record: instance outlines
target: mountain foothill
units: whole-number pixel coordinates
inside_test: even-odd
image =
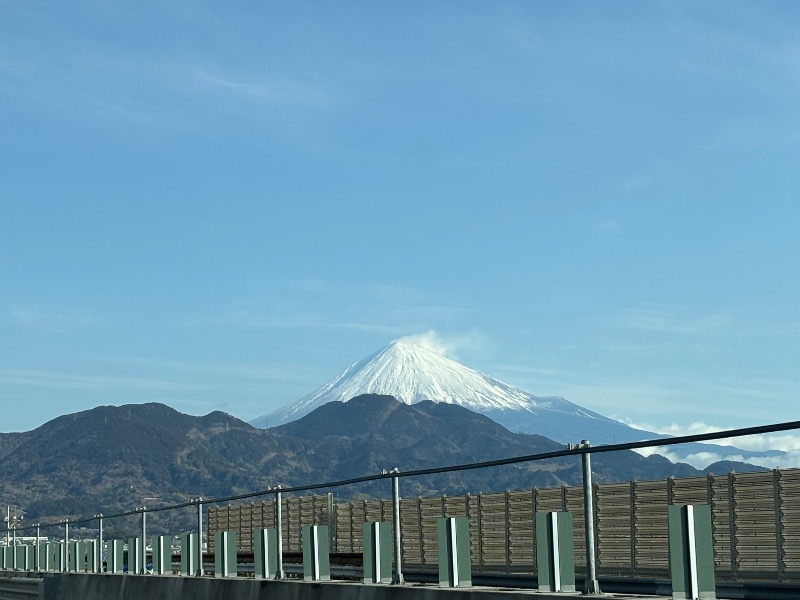
[[[387,395],[367,394],[342,402],[328,402],[293,422],[262,430],[219,410],[201,417],[185,415],[161,403],[101,407],[57,418],[28,433],[0,433],[0,499],[25,511],[26,520],[54,523],[63,518],[77,519],[99,513],[116,514],[147,504],[152,508],[186,502],[197,496],[212,499],[262,490],[278,484],[287,487],[350,479],[395,468],[407,471],[544,453],[563,449],[565,445],[536,434],[514,433],[485,416],[458,405],[425,401],[409,405]],[[499,491],[581,484],[581,458],[569,456],[550,460],[401,479],[401,496],[408,497]],[[594,481],[604,482],[697,476],[716,469],[713,465],[704,471],[657,456],[644,457],[630,451],[596,454],[592,462]],[[336,498],[391,497],[388,482],[378,481],[330,489]],[[191,527],[194,511],[186,509],[153,513],[152,528]],[[119,528],[136,531],[136,518],[120,519]],[[731,463],[717,466],[717,473],[730,471]],[[735,465],[737,471],[748,470],[748,465]]]

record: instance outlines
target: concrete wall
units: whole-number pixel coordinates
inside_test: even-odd
[[[5,572],[0,575],[16,578],[41,578],[44,582],[44,600],[275,600],[510,600],[509,596],[523,595],[529,598],[533,595],[530,590],[518,592],[480,588],[443,589],[432,586],[408,585],[398,586],[378,585],[344,582],[308,582],[296,580],[273,581],[248,579],[227,579],[142,575],[102,575],[67,573],[17,573]],[[535,593],[536,600],[568,599],[573,594],[549,594]]]

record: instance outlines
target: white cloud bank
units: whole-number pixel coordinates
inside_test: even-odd
[[[770,451],[781,451],[786,454],[773,454],[765,456],[724,455],[707,452],[681,454],[679,446],[641,449],[636,451],[645,456],[659,454],[674,462],[686,462],[697,468],[704,468],[713,463],[722,460],[740,461],[769,468],[794,468],[800,466],[800,432],[788,432],[782,433],[746,436],[716,440],[712,443],[721,446],[732,446],[747,451],[755,452]],[[625,418],[624,422],[635,428],[673,436],[682,436],[723,431],[727,428],[707,424],[699,421],[684,425],[674,423],[667,426],[659,426],[647,423],[637,423]]]

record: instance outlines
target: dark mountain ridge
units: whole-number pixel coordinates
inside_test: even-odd
[[[271,485],[296,486],[335,481],[372,474],[395,467],[406,471],[542,453],[563,449],[563,445],[538,435],[513,433],[484,416],[456,405],[428,402],[406,405],[389,396],[365,395],[344,403],[331,401],[301,419],[269,430],[256,428],[219,410],[201,417],[184,415],[163,404],[107,406],[59,417],[30,432],[0,434],[0,493],[5,502],[26,510],[27,518],[56,522],[59,518],[126,512],[155,498],[156,505],[181,503],[197,496],[214,498],[262,490]],[[581,465],[576,457],[402,479],[403,496],[470,493],[581,484]],[[673,464],[658,455],[646,458],[632,452],[596,455],[592,465],[596,482],[703,475],[689,465]],[[389,495],[385,480],[331,490],[340,497]]]

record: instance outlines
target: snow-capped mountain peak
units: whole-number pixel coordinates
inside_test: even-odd
[[[485,415],[514,432],[538,434],[563,443],[588,440],[594,445],[635,441],[659,436],[652,433],[636,429],[570,402],[559,396],[538,397],[499,381],[461,364],[426,346],[399,340],[351,366],[336,378],[300,400],[255,419],[250,424],[260,427],[280,425],[300,418],[323,404],[334,401],[346,402],[364,394],[390,395],[407,404],[412,404],[425,400],[458,405]],[[687,454],[686,461],[695,454],[713,449],[714,455],[744,457],[749,454],[735,447],[693,444],[681,449]]]
[[[401,340],[394,342],[372,355],[351,366],[335,379],[298,401],[252,421],[263,425],[265,420],[272,426],[291,421],[301,417],[321,405],[331,401],[347,401],[361,394],[387,394],[409,405],[424,400],[456,404],[477,412],[485,413],[524,411],[534,413],[546,410],[576,414],[582,412],[588,417],[599,416],[559,397],[536,397],[465,366],[425,346]]]

